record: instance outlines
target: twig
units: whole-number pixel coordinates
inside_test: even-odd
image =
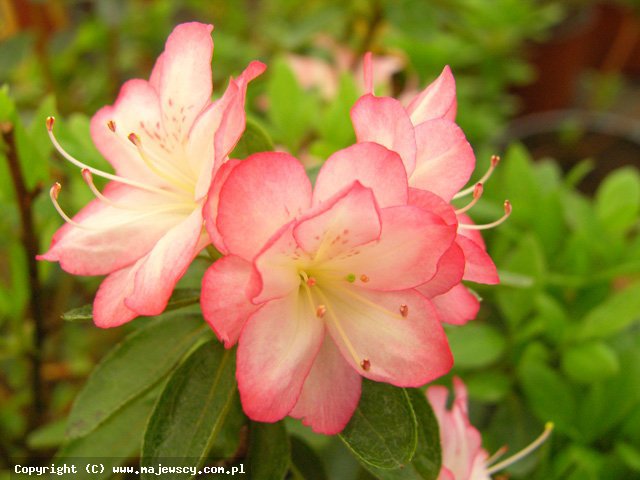
[[[42,377],[42,348],[45,336],[44,323],[44,312],[41,295],[41,288],[36,259],[39,247],[34,225],[32,213],[32,204],[34,199],[39,193],[40,189],[28,190],[25,183],[24,178],[17,154],[13,126],[9,123],[2,123],[0,127],[0,132],[7,149],[6,156],[16,194],[16,198],[20,213],[22,228],[22,241],[26,251],[28,271],[30,306],[32,316],[34,323],[33,352],[31,352],[32,374],[33,414],[31,418],[32,427],[38,426],[41,422],[44,412],[44,397]]]

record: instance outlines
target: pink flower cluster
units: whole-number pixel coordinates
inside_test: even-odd
[[[237,345],[237,381],[244,410],[252,420],[274,422],[288,415],[299,418],[318,432],[332,434],[342,431],[358,404],[362,377],[403,387],[419,387],[449,372],[453,360],[441,323],[463,324],[477,315],[478,299],[460,282],[498,283],[498,276],[475,224],[464,214],[481,194],[482,184],[463,190],[475,166],[475,155],[455,121],[456,103],[454,78],[448,68],[406,107],[393,98],[374,96],[370,55],[364,57],[366,92],[350,112],[358,142],[328,157],[313,188],[300,161],[286,153],[262,152],[242,160],[229,157],[245,128],[245,96],[248,83],[263,72],[265,65],[253,61],[237,79],[231,79],[221,98],[212,102],[211,60],[213,51],[210,25],[191,23],[175,27],[148,80],[131,80],[124,85],[114,105],[102,108],[91,120],[91,133],[95,144],[116,171],[112,174],[89,167],[65,152],[53,136],[53,118],[47,122],[52,141],[69,161],[77,165],[96,198],[71,219],[57,205],[58,183],[50,190],[53,202],[68,222],[54,236],[50,249],[39,258],[59,262],[64,270],[77,275],[107,275],[96,295],[93,312],[96,326],[118,326],[139,316],[162,313],[175,286],[197,254],[211,243],[224,255],[207,270],[202,285],[201,305],[204,318],[227,348]],[[465,195],[474,196],[469,206],[456,210],[450,200]],[[102,192],[93,183],[94,174],[110,180]]]

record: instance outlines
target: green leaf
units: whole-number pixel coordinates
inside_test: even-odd
[[[267,94],[270,103],[269,114],[270,119],[275,129],[276,141],[284,143],[294,154],[311,129],[319,108],[317,99],[313,92],[305,92],[298,83],[291,69],[283,58],[279,58],[269,67],[269,77],[267,85]]]
[[[89,433],[133,400],[158,383],[193,346],[210,331],[200,316],[190,315],[188,316],[177,316],[148,320],[148,324],[138,330],[126,338],[106,356],[94,370],[76,399],[70,414],[67,432],[67,438],[75,438]]]
[[[260,152],[272,151],[274,148],[273,142],[264,128],[256,121],[247,117],[245,130],[240,140],[233,151],[230,156],[232,158],[243,159],[255,153]]]
[[[419,390],[415,389],[409,389],[408,392],[416,417],[418,424],[418,444],[411,465],[421,474],[421,478],[428,480],[434,480],[437,478],[441,468],[441,456],[442,458],[440,435],[438,423],[430,404],[426,399],[425,394]]]
[[[339,436],[362,463],[366,465],[386,469],[398,468],[407,464],[415,453],[418,437],[416,417],[406,391],[391,385],[363,380],[361,399],[350,421]]]
[[[573,346],[563,353],[562,360],[562,369],[567,375],[577,382],[582,383],[593,383],[614,375],[619,371],[620,366],[617,354],[612,348],[601,342],[589,342],[584,344]]]
[[[571,435],[576,435],[576,429],[574,423],[576,411],[576,399],[566,381],[560,375],[543,363],[531,358],[523,360],[518,367],[518,378],[533,411],[542,422],[553,421],[559,431]]]
[[[322,140],[333,152],[355,143],[355,133],[351,122],[350,111],[357,100],[359,96],[357,87],[352,74],[345,74],[340,77],[338,90],[337,94],[324,113],[323,120],[319,126],[319,132]]]
[[[73,322],[81,322],[92,321],[93,317],[92,312],[94,307],[90,304],[72,309],[64,313],[63,313],[61,318],[66,321]]]
[[[482,371],[469,375],[465,375],[465,380],[470,396],[477,400],[490,403],[497,403],[504,399],[510,393],[511,383],[510,377],[497,371],[489,370],[487,371]]]
[[[604,302],[589,312],[581,322],[580,328],[576,332],[577,339],[582,340],[597,338],[605,338],[618,333],[628,328],[631,324],[640,320],[640,282],[637,282],[611,296]]]
[[[638,214],[640,210],[640,175],[634,167],[628,167],[617,170],[605,178],[596,193],[595,208],[597,218],[605,229],[614,233],[623,233],[638,221]]]
[[[195,350],[173,374],[161,394],[154,408],[144,436],[141,465],[150,466],[165,463],[172,457],[179,461],[177,466],[186,465],[187,459],[193,462],[192,467],[201,465],[220,432],[237,394],[235,378],[235,350],[225,350],[220,343],[214,340],[203,344]],[[143,474],[141,478],[154,478],[153,474]]]
[[[178,309],[198,303],[200,295],[200,291],[196,289],[186,288],[178,288],[180,289],[175,289],[165,309],[166,312]],[[71,322],[79,322],[92,321],[93,317],[92,313],[93,305],[85,305],[65,312],[62,316],[63,320]]]
[[[509,272],[517,273],[528,276],[534,279],[534,283],[529,287],[512,288],[506,287],[499,287],[496,294],[499,306],[512,327],[516,326],[530,314],[533,309],[537,291],[541,288],[541,284],[544,278],[545,262],[542,250],[536,237],[532,235],[527,235],[522,237],[516,249],[512,251],[507,260],[502,266]]]
[[[290,436],[291,452],[291,471],[295,480],[327,480],[327,475],[322,460],[311,447],[302,440],[295,436]]]
[[[83,467],[79,468],[73,478],[84,479],[102,479],[111,478],[113,474],[112,467],[125,463],[127,459],[139,455],[143,432],[157,393],[157,388],[145,395],[140,396],[122,409],[87,435],[69,441],[56,453],[55,462],[58,464],[80,458],[85,459],[84,463],[101,464],[105,466],[102,473],[88,473]]]
[[[386,469],[376,468],[365,464],[366,468],[378,478],[384,480],[435,480],[440,473],[442,455],[438,424],[434,413],[424,393],[416,389],[407,389],[406,391],[409,396],[416,417],[418,428],[418,439],[415,453],[410,463],[395,469]]]
[[[482,368],[492,364],[500,358],[505,350],[505,339],[501,332],[490,325],[476,322],[473,322],[463,326],[447,328],[447,335],[454,357],[456,367],[465,369],[478,368]]]
[[[60,419],[47,424],[30,433],[27,439],[27,445],[32,449],[38,450],[49,449],[54,447],[58,447],[63,443],[66,426],[66,419]]]
[[[521,144],[514,144],[508,150],[501,166],[503,183],[502,195],[509,199],[513,207],[513,211],[509,221],[518,224],[530,224],[538,214],[537,205],[537,200],[539,196],[539,186],[536,182],[531,157],[527,150]]]
[[[618,442],[615,446],[615,450],[617,454],[624,462],[629,468],[636,472],[640,472],[640,450],[632,445],[624,442]]]
[[[252,422],[250,428],[250,445],[248,455],[249,469],[251,479],[258,480],[274,480],[283,479],[288,472],[290,461],[290,452],[291,448],[285,427],[283,422],[278,422],[270,424],[256,422]]]

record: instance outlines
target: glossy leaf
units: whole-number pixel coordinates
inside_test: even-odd
[[[181,289],[175,289],[165,309],[166,312],[182,308],[199,302],[200,292],[198,289],[183,288]],[[62,316],[63,321],[78,322],[90,321],[93,319],[92,310],[93,309],[92,305],[85,305],[65,312]]]
[[[634,322],[640,321],[640,283],[634,283],[623,290],[614,294],[601,304],[586,315],[582,321],[577,333],[578,339],[605,338],[611,336],[622,331],[630,326]]]
[[[273,150],[274,146],[272,141],[265,129],[257,122],[251,118],[247,118],[245,130],[240,140],[231,154],[229,158],[243,159],[254,153],[269,151]]]
[[[567,375],[577,382],[582,383],[593,383],[614,375],[619,371],[620,365],[616,351],[604,343],[600,342],[589,342],[587,343],[574,346],[563,352],[562,363],[562,369]]]
[[[495,328],[485,323],[473,322],[463,326],[447,328],[447,335],[454,357],[456,367],[463,368],[481,368],[490,365],[499,359],[502,355],[505,349],[506,342],[502,333]]]
[[[266,423],[252,422],[250,428],[250,445],[248,457],[249,464],[250,476],[253,480],[283,480],[288,471],[290,462],[291,449],[286,429],[283,422],[278,422],[270,424]]]
[[[113,474],[112,467],[123,464],[130,458],[137,456],[140,451],[144,429],[155,400],[157,390],[153,390],[146,395],[140,396],[121,409],[117,415],[113,415],[87,435],[67,442],[56,454],[55,461],[58,465],[66,461],[73,463],[73,459],[82,459],[84,464],[102,464],[105,470],[88,473],[83,467],[78,468],[73,478],[92,480],[112,478]]]
[[[302,440],[295,436],[290,436],[291,452],[291,472],[295,480],[327,480],[327,475],[322,460],[313,449]]]
[[[148,324],[131,334],[109,353],[94,370],[76,399],[69,417],[67,437],[73,438],[85,435],[90,432],[137,397],[162,380],[181,358],[205,335],[209,334],[209,329],[198,315],[159,318],[155,320],[146,320]]]
[[[607,176],[598,189],[596,193],[595,211],[598,218],[604,228],[608,231],[623,233],[638,221],[637,217],[640,210],[640,175],[635,168],[629,167],[620,169]]]
[[[235,350],[226,350],[214,339],[199,346],[172,375],[157,401],[146,429],[142,451],[141,466],[150,466],[165,462],[170,458],[183,459],[179,465],[199,466],[204,460],[210,448],[219,434],[237,394],[235,375]],[[155,478],[152,473],[140,478]],[[187,476],[177,478],[191,478]]]
[[[408,464],[415,452],[418,439],[417,421],[406,390],[391,385],[364,380],[362,390],[362,396],[352,418],[340,435],[341,438],[363,464],[384,469],[394,469]]]

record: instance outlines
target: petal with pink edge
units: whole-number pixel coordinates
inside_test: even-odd
[[[466,280],[486,284],[499,284],[499,279],[495,265],[491,258],[486,251],[476,243],[463,235],[456,236],[456,242],[463,250],[465,258],[465,270],[463,278]]]
[[[204,318],[215,332],[219,339],[224,342],[225,347],[229,348],[237,342],[243,327],[250,316],[259,307],[251,303],[248,292],[255,274],[251,263],[236,256],[230,255],[217,260],[206,272],[202,282],[201,305]]]
[[[348,363],[360,374],[373,380],[390,383],[397,386],[412,387],[420,386],[447,373],[453,364],[453,359],[446,337],[435,312],[428,300],[414,290],[395,292],[372,291],[354,286],[327,291],[327,312],[325,316],[328,331]]]
[[[90,132],[94,143],[100,152],[111,164],[118,175],[152,185],[163,184],[167,181],[149,169],[136,148],[127,138],[129,134],[134,133],[138,136],[144,148],[155,152],[158,149],[155,144],[166,135],[161,124],[161,114],[159,100],[157,93],[146,81],[138,79],[128,80],[123,86],[113,106],[106,106],[102,108],[92,117],[90,125]],[[110,129],[108,125],[112,120],[115,125],[115,133]]]
[[[409,190],[408,204],[413,205],[440,216],[448,225],[457,225],[458,221],[458,218],[452,205],[433,193],[428,191],[410,187]]]
[[[427,282],[415,288],[427,298],[432,299],[447,292],[461,282],[463,277],[465,266],[465,258],[462,249],[454,242],[439,260],[436,274]]]
[[[380,208],[397,205],[405,205],[407,198],[407,178],[405,169],[400,158],[397,153],[393,152],[378,144],[366,142],[353,145],[337,152],[330,156],[319,171],[313,194],[313,204],[317,205],[323,202],[352,185],[354,181],[358,181],[364,186],[373,190],[377,202]]]
[[[359,182],[355,182],[353,186],[322,204],[316,210],[300,220],[297,224],[293,232],[299,246],[314,257],[314,261],[318,262],[335,257],[343,253],[347,253],[359,246],[378,239],[381,231],[381,224],[380,213],[371,189],[362,186]]]
[[[376,97],[370,94],[366,94],[361,97],[351,109],[351,117],[358,142],[374,142],[384,146],[400,155],[405,166],[407,173],[411,174],[416,164],[416,140],[413,125],[406,111],[399,101],[390,97]]]
[[[253,420],[265,422],[275,422],[287,415],[294,407],[320,348],[324,337],[324,325],[315,317],[315,313],[309,306],[305,299],[296,293],[286,297],[268,302],[250,317],[241,334],[237,354],[237,370],[236,374],[243,410]]]
[[[142,315],[156,315],[163,312],[178,280],[183,276],[191,262],[199,252],[198,247],[202,246],[200,240],[202,233],[202,210],[199,206],[185,219],[173,228],[159,240],[140,266],[135,277],[135,285],[132,293],[126,298],[125,302],[128,307]]]
[[[211,35],[214,26],[195,22],[179,24],[168,37],[164,50],[155,65],[151,75],[150,82],[156,89],[160,97],[163,114],[163,121],[168,129],[170,125],[179,129],[181,138],[186,137],[196,117],[210,101],[212,90],[212,79],[211,62],[213,51],[213,41]]]
[[[329,435],[333,435],[342,431],[349,421],[358,404],[361,392],[361,377],[344,359],[329,335],[325,335],[324,341],[311,370],[304,383],[302,392],[289,416],[302,419],[303,424],[311,427],[315,432]]]
[[[124,300],[133,290],[135,275],[142,261],[141,259],[136,264],[117,271],[107,276],[98,289],[94,300],[93,309],[93,318],[95,325],[101,328],[110,328],[119,326],[136,318],[139,314],[126,306]]]
[[[217,221],[220,191],[230,173],[240,162],[239,160],[229,160],[222,165],[217,171],[211,184],[203,210],[203,216],[205,220],[205,227],[214,246],[223,254],[227,254],[228,252],[221,235],[217,227]]]
[[[437,79],[428,86],[411,102],[407,108],[409,114],[414,125],[418,125],[431,119],[444,118],[451,121],[455,120],[457,105],[455,80],[449,66],[445,66],[442,72]]]
[[[280,229],[267,243],[265,247],[257,256],[254,262],[254,266],[258,276],[255,290],[248,292],[252,301],[257,304],[289,295],[300,285],[301,278],[299,275],[297,261],[306,256],[296,243],[293,233],[294,223],[293,221]]]
[[[231,79],[229,84],[223,96],[206,109],[195,121],[190,133],[187,148],[187,156],[191,168],[198,178],[198,182],[196,186],[195,198],[199,199],[206,193],[210,186],[212,177],[228,157],[243,133],[245,128],[245,99],[248,82],[263,72],[266,67],[261,62],[252,62],[237,79]]]
[[[413,187],[433,192],[448,201],[467,183],[475,167],[475,157],[472,149],[460,128],[452,122],[438,119],[425,122],[415,128],[417,147],[416,167],[409,179],[409,185]]]
[[[378,241],[355,249],[350,256],[338,257],[327,263],[334,270],[355,275],[357,283],[368,289],[379,290],[402,290],[415,287],[428,281],[436,274],[438,263],[444,254],[451,246],[455,237],[455,227],[444,224],[440,218],[414,206],[403,206],[381,209],[382,230]]]
[[[447,292],[431,299],[432,302],[442,322],[455,325],[462,325],[475,318],[480,307],[478,299],[464,285],[460,284],[451,289]]]
[[[149,252],[160,238],[168,231],[184,219],[185,213],[179,210],[166,210],[171,207],[165,203],[167,198],[123,185],[110,183],[104,191],[104,195],[117,204],[140,207],[145,208],[141,210],[117,208],[97,199],[91,202],[73,217],[74,221],[84,226],[83,228],[68,224],[59,229],[53,237],[49,250],[44,254],[38,256],[38,260],[59,261],[62,268],[67,272],[78,275],[98,275],[107,274],[131,264]]]
[[[309,208],[311,199],[311,184],[301,163],[291,155],[274,152],[266,152],[252,155],[233,169],[220,191],[217,222],[217,226],[225,246],[230,253],[238,255],[251,261],[274,233],[285,224]]]

